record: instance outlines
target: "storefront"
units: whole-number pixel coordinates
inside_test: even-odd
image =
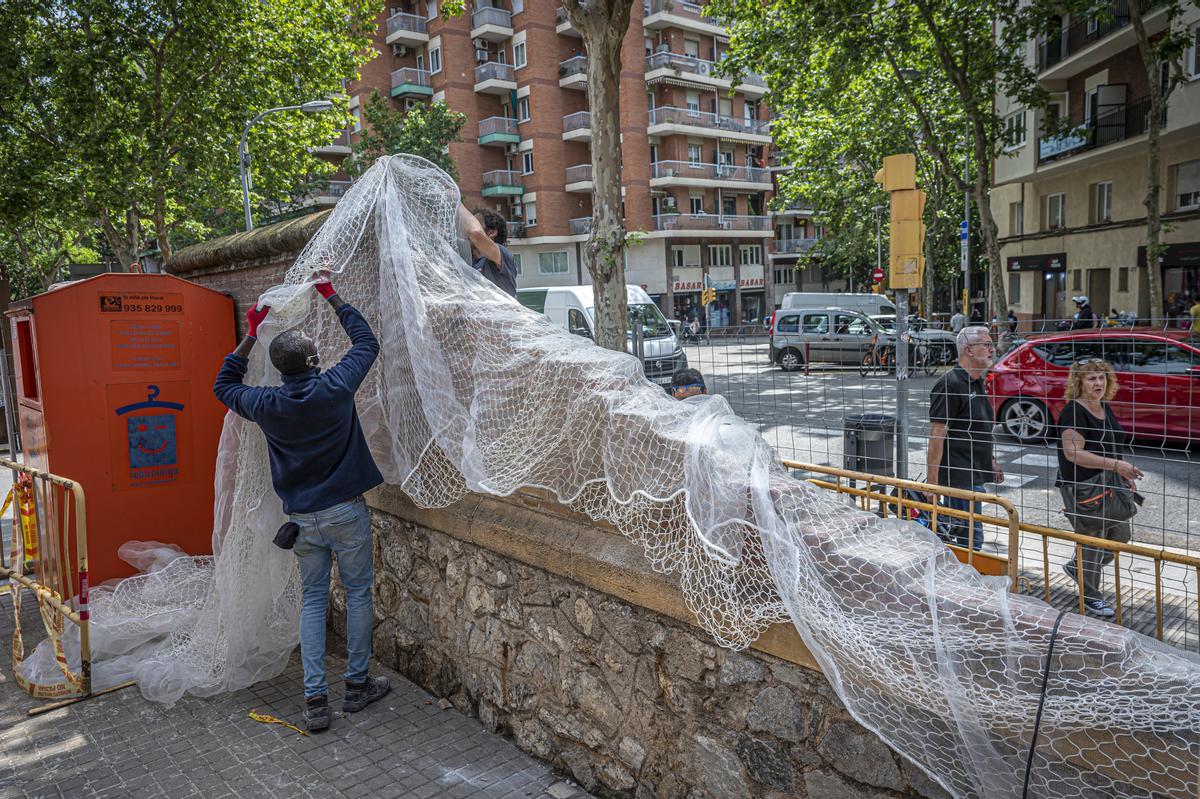
[[[737,284],[736,280],[710,280],[710,286],[714,289],[716,301],[709,309],[709,325],[713,327],[729,327],[735,323],[736,313],[736,292]]]
[[[1031,272],[1039,275],[1031,287],[1036,295],[1034,307],[1037,308],[1042,318],[1051,320],[1063,318],[1065,305],[1067,257],[1065,253],[1054,253],[1050,254],[1013,256],[1007,259],[1007,272],[1012,273],[1024,273]],[[1022,285],[1029,286],[1028,282],[1023,281]]]
[[[765,314],[765,289],[763,277],[743,277],[739,282],[741,293],[741,324],[753,324],[759,322]]]
[[[1173,306],[1187,304],[1200,297],[1200,242],[1170,244],[1159,260],[1162,271],[1162,294],[1165,311],[1170,312]],[[1138,266],[1142,268],[1146,266],[1147,247],[1138,247]]]
[[[677,274],[673,284],[673,304],[671,318],[684,322],[692,318],[700,318],[701,324],[707,324],[701,313],[701,291],[703,287],[703,281],[698,268],[696,278],[692,280],[690,275],[681,277]]]

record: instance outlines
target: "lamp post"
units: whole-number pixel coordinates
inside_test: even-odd
[[[322,113],[333,109],[333,102],[326,100],[315,100],[299,105],[295,105],[272,108],[260,113],[247,122],[240,140],[238,150],[238,156],[246,226],[246,231],[252,230],[253,226],[249,194],[251,157],[247,149],[247,140],[251,127],[268,115],[273,113],[298,110],[304,113]]]

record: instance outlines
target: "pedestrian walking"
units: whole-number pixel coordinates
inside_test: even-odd
[[[380,351],[378,342],[361,312],[339,297],[326,277],[314,287],[331,304],[351,341],[351,348],[337,364],[322,373],[315,342],[299,329],[283,332],[272,341],[268,356],[282,377],[280,386],[254,387],[243,385],[249,356],[257,341],[258,329],[271,308],[252,307],[247,313],[248,333],[234,352],[226,357],[213,386],[216,397],[238,415],[259,425],[266,437],[273,485],[289,518],[276,539],[277,545],[292,549],[297,558],[301,581],[300,645],[304,675],[305,723],[309,732],[328,729],[330,720],[325,662],[325,637],[332,555],[336,554],[340,578],[346,593],[347,668],[342,710],[356,713],[391,690],[387,677],[368,677],[374,619],[372,599],[373,547],[369,516],[363,493],[384,481],[368,449],[355,408],[354,396]]]
[[[1189,312],[1191,319],[1190,330],[1193,332],[1200,332],[1200,295],[1197,295],[1195,302],[1191,306]]]
[[[487,209],[477,209],[473,214],[460,204],[459,209],[459,221],[466,233],[474,259],[473,267],[505,293],[515,298],[517,294],[517,268],[515,259],[507,248],[507,223],[499,214]]]
[[[950,324],[951,331],[956,335],[962,331],[967,326],[967,319],[964,313],[960,309],[951,317]]]
[[[958,364],[936,382],[930,393],[930,436],[927,456],[928,480],[932,484],[982,493],[986,482],[1003,483],[1004,474],[994,456],[994,417],[983,378],[993,361],[996,349],[985,326],[968,326],[957,335]],[[954,519],[952,526],[954,540],[960,546],[981,549],[983,541],[982,522],[976,521],[968,535],[966,519]],[[950,509],[969,511],[972,501],[948,496],[945,503]],[[974,502],[974,512],[981,513],[981,503]],[[936,503],[936,496],[930,495],[930,503]]]
[[[1129,542],[1132,532],[1130,520],[1136,511],[1136,480],[1144,476],[1140,469],[1121,457],[1129,452],[1128,436],[1108,404],[1118,390],[1116,374],[1110,364],[1100,358],[1089,358],[1073,363],[1063,395],[1068,401],[1059,415],[1058,474],[1056,481],[1064,502],[1066,514],[1076,532],[1117,542]],[[1116,614],[1102,595],[1102,569],[1113,560],[1112,551],[1084,545],[1081,549],[1082,572],[1076,559],[1063,564],[1064,572],[1082,589],[1085,609],[1105,619]],[[1124,502],[1112,500],[1114,490],[1126,498]]]
[[[1008,333],[1013,336],[1017,333],[1019,322],[1014,310],[1010,308],[1007,315],[1008,329]]]

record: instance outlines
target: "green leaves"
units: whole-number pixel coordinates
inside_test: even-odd
[[[466,115],[449,109],[444,102],[437,102],[401,113],[392,108],[387,99],[375,90],[363,111],[365,123],[358,143],[354,145],[354,156],[347,165],[347,171],[354,175],[362,174],[380,156],[399,153],[408,153],[421,156],[442,168],[457,180],[456,167],[447,150],[449,143],[462,141],[460,133],[467,119]]]

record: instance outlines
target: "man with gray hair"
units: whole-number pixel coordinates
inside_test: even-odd
[[[984,374],[993,362],[995,347],[986,326],[967,326],[957,334],[958,365],[940,378],[931,390],[930,401],[931,429],[927,457],[928,483],[982,493],[986,482],[1004,482],[1003,472],[994,456],[994,416],[983,379]],[[966,520],[956,519],[953,524],[955,543],[980,549],[983,542],[982,522],[976,522],[968,536]],[[970,500],[948,497],[946,507],[966,511],[970,506]],[[980,503],[975,503],[975,513],[981,512]]]
[[[340,298],[324,274],[313,288],[329,301],[351,341],[349,352],[336,364],[322,373],[315,342],[300,329],[284,331],[270,343],[269,358],[282,377],[282,385],[257,387],[243,385],[250,355],[270,307],[253,307],[247,312],[248,335],[224,362],[213,387],[216,397],[236,414],[259,425],[266,437],[273,485],[290,520],[276,537],[276,545],[292,549],[298,560],[302,592],[300,620],[301,657],[304,673],[305,721],[308,731],[322,731],[330,725],[325,664],[325,634],[332,558],[335,554],[346,595],[347,665],[343,711],[355,712],[385,695],[391,687],[387,678],[367,676],[374,619],[372,599],[373,543],[364,493],[384,481],[371,455],[356,412],[354,396],[380,351],[378,342],[361,312]]]

